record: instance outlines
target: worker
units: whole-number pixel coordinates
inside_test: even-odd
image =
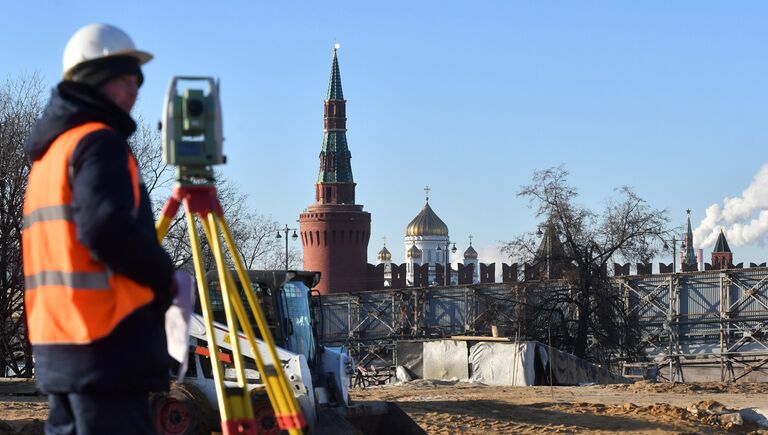
[[[127,141],[137,127],[130,114],[143,80],[142,67],[153,55],[137,49],[129,36],[119,28],[104,24],[92,24],[79,29],[68,42],[63,53],[63,79],[55,88],[46,108],[23,147],[32,163],[24,207],[23,256],[26,289],[25,300],[29,339],[33,349],[37,387],[49,397],[50,414],[46,424],[46,434],[137,434],[156,433],[148,402],[148,391],[168,390],[170,361],[167,351],[163,317],[174,295],[173,262],[157,241],[150,200],[135,158]]]

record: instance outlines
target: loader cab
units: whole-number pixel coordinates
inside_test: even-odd
[[[277,346],[304,356],[311,367],[315,359],[317,351],[317,342],[315,338],[310,300],[310,289],[318,283],[320,278],[320,272],[294,271],[265,271],[249,270],[247,273],[257,300],[260,304],[270,330]],[[216,322],[226,323],[223,301],[217,273],[213,271],[206,275],[214,318]],[[261,338],[256,322],[236,273],[232,272],[239,294],[256,335]],[[202,313],[199,300],[197,300],[195,312]]]

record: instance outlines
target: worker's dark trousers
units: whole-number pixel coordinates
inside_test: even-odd
[[[155,434],[154,425],[149,413],[148,394],[49,394],[49,415],[45,428],[46,435],[116,435],[129,434],[134,435]]]

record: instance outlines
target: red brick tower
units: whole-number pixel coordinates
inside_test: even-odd
[[[733,263],[733,255],[730,249],[722,228],[721,230],[714,249],[711,255],[711,262],[713,269],[718,270],[725,269],[729,269]]]
[[[355,189],[350,162],[351,156],[346,139],[346,113],[337,58],[337,52],[334,48],[331,74],[325,105],[323,146],[319,156],[320,160],[319,176],[315,188],[316,203],[308,207],[300,216],[300,228],[304,257],[304,270],[321,271],[321,280],[317,288],[322,294],[366,290],[367,260],[367,249],[370,236],[371,213],[363,211],[363,206],[355,204]]]

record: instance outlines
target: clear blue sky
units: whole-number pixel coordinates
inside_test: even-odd
[[[63,46],[77,27],[93,22],[110,22],[130,32],[138,46],[157,56],[145,69],[146,81],[136,110],[153,123],[160,118],[163,93],[172,74],[214,75],[221,79],[226,149],[230,162],[223,171],[247,193],[254,208],[292,227],[304,207],[312,203],[322,136],[322,101],[326,91],[334,40],[340,43],[339,59],[348,112],[348,135],[358,199],[373,217],[369,260],[373,261],[385,235],[396,260],[402,260],[405,227],[423,205],[425,184],[432,186],[431,203],[463,250],[470,232],[481,255],[515,234],[535,228],[533,213],[515,193],[535,170],[565,163],[586,204],[599,206],[617,185],[631,185],[655,207],[668,208],[678,224],[684,223],[686,208],[691,208],[695,227],[709,205],[740,194],[766,159],[768,136],[768,3],[753,1],[731,2],[684,1],[602,2],[533,1],[461,2],[271,2],[179,2],[16,1],[3,4],[1,73],[8,77],[38,71],[50,87],[59,79]],[[733,247],[737,261],[768,261],[764,246]]]

